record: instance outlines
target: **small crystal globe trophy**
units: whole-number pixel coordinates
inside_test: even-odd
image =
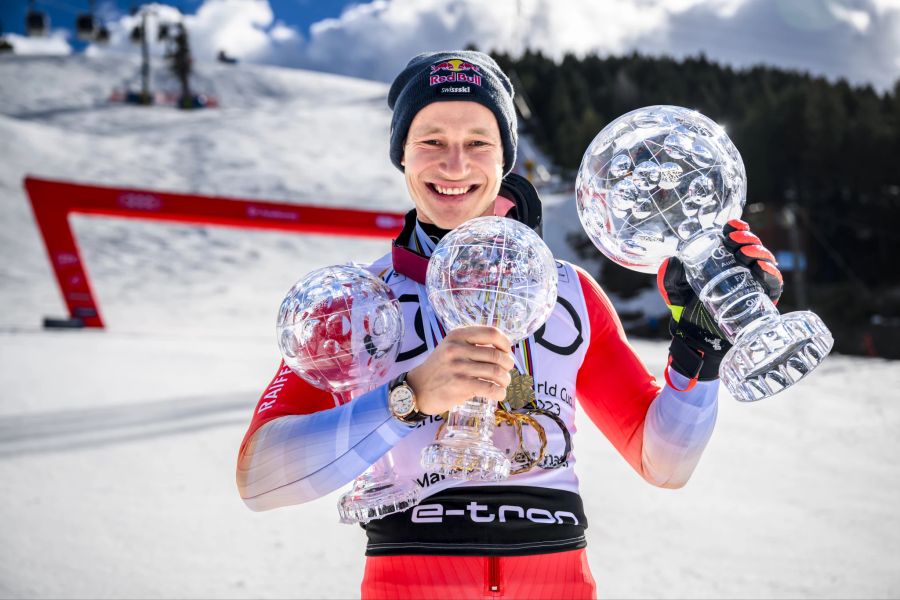
[[[519,222],[501,217],[480,217],[469,221],[449,233],[439,242],[430,259],[426,277],[428,299],[436,314],[448,329],[473,325],[494,326],[510,338],[513,344],[533,334],[547,319],[555,306],[557,294],[557,273],[554,259],[548,247],[534,231]],[[449,411],[447,420],[434,443],[423,449],[421,464],[425,469],[456,479],[495,481],[506,479],[510,472],[510,461],[501,450],[494,446],[491,439],[495,425],[496,400],[474,397]]]
[[[606,126],[592,142],[584,155],[576,182],[577,206],[583,228],[596,246],[612,260],[625,267],[645,273],[655,273],[667,257],[677,256],[684,264],[689,283],[732,346],[721,362],[720,376],[729,392],[740,401],[753,401],[772,396],[798,382],[820,364],[834,344],[830,332],[818,316],[806,310],[781,315],[758,282],[722,245],[722,229],[726,222],[741,215],[746,195],[746,175],[740,154],[720,126],[698,112],[675,106],[651,106],[627,113]]]
[[[334,394],[342,404],[349,402],[353,396],[372,389],[380,382],[386,380],[399,351],[403,328],[402,311],[390,288],[381,280],[355,264],[321,268],[312,272],[294,285],[282,302],[277,323],[278,344],[286,365],[310,384]],[[419,487],[412,481],[399,481],[395,476],[391,455],[389,451],[355,480],[352,490],[341,497],[338,507],[342,523],[366,522],[413,507],[419,500]]]

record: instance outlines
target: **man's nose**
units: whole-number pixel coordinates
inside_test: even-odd
[[[464,148],[462,144],[452,144],[447,147],[442,164],[445,172],[449,175],[460,175],[465,173],[467,169],[468,163]]]

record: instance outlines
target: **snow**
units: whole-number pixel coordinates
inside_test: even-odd
[[[295,202],[407,210],[403,179],[387,160],[388,114],[383,84],[271,67],[200,64],[204,91],[217,95],[223,109],[186,113],[163,107],[142,108],[106,104],[107,93],[137,71],[131,57],[3,57],[0,61],[0,211],[0,246],[6,259],[0,266],[0,565],[0,597],[346,598],[358,595],[365,535],[359,528],[337,524],[336,494],[305,505],[256,514],[243,507],[234,485],[235,455],[253,406],[277,363],[272,322],[283,292],[313,267],[383,254],[386,241],[328,238],[84,217],[72,220],[108,329],[104,331],[44,331],[38,326],[44,315],[65,315],[21,182],[25,174],[85,182]],[[718,428],[692,481],[681,491],[655,489],[638,478],[587,420],[575,440],[587,513],[590,562],[602,597],[715,598],[897,597],[900,583],[894,557],[900,555],[900,474],[896,457],[900,455],[900,368],[896,362],[832,355],[812,377],[776,398],[746,406],[721,393]],[[564,234],[578,226],[570,197],[547,197],[546,237],[557,256],[572,259]],[[637,340],[633,345],[659,375],[666,359],[665,344]]]

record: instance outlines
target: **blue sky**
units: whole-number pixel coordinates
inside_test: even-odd
[[[297,27],[300,31],[306,33],[311,24],[326,18],[339,17],[345,5],[352,4],[351,0],[269,0],[276,16],[287,24]],[[52,28],[62,27],[74,31],[74,23],[77,14],[89,11],[90,0],[36,0],[35,5],[36,9],[45,12],[50,18]],[[24,34],[25,30],[24,20],[29,7],[27,0],[4,0],[0,5],[0,16],[2,20],[4,32]],[[95,0],[95,6],[104,14],[128,14],[132,6],[141,3],[130,0]],[[203,0],[177,0],[163,3],[174,6],[184,13],[195,13]],[[86,44],[77,40],[73,35],[69,42],[75,50],[82,50]]]
[[[900,78],[900,0],[361,0],[357,2],[304,0],[174,0],[164,3],[184,11],[196,61],[212,60],[221,49],[245,62],[305,68],[389,82],[413,54],[429,50],[461,48],[472,42],[482,50],[501,50],[515,54],[527,47],[560,59],[565,53],[619,55],[635,52],[681,58],[702,53],[715,61],[738,67],[772,65],[887,90]],[[37,6],[50,14],[55,31],[49,40],[36,40],[9,35],[18,53],[79,52],[84,46],[72,36],[75,15],[88,7],[88,0],[37,0]],[[131,0],[98,0],[98,13],[105,16],[113,36],[108,48],[90,48],[97,52],[136,52],[127,39],[135,21],[129,14]],[[2,16],[7,32],[21,32],[27,4],[24,0],[3,0]],[[164,6],[159,12],[177,19],[178,12]]]

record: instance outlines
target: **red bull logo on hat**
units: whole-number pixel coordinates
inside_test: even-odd
[[[479,67],[466,61],[459,59],[450,59],[432,65],[429,80],[429,85],[433,86],[445,83],[466,83],[481,86],[481,76]],[[467,71],[472,74],[466,74]]]

